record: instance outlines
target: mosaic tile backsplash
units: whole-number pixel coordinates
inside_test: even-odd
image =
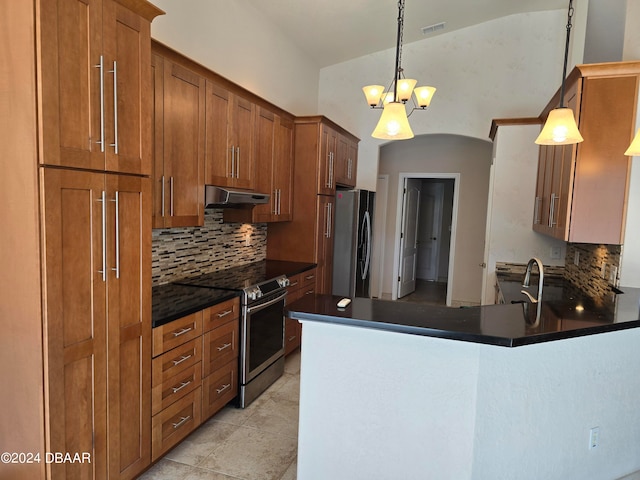
[[[545,275],[551,275],[563,277],[576,287],[593,298],[601,297],[609,294],[612,286],[617,287],[619,282],[619,273],[621,249],[620,245],[570,244],[567,247],[564,266],[550,266],[544,265]],[[526,264],[501,262],[496,262],[496,273],[503,274],[525,275]],[[602,276],[603,266],[604,264],[604,279]],[[576,255],[578,260],[576,265]]]
[[[205,209],[204,227],[197,227],[162,229],[154,229],[152,235],[152,285],[155,286],[179,280],[188,277],[220,270],[266,259],[267,223],[257,224],[223,223],[221,209]]]

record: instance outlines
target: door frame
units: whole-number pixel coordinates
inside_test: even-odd
[[[394,252],[392,292],[392,300],[398,300],[398,284],[397,279],[399,275],[400,263],[400,235],[402,227],[403,192],[405,179],[411,178],[422,179],[450,179],[454,181],[454,188],[451,229],[451,237],[449,247],[449,259],[446,302],[447,306],[451,306],[452,298],[453,275],[455,259],[455,252],[460,183],[460,173],[399,173],[396,206],[396,222],[394,238]]]

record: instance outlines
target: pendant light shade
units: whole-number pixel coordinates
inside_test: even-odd
[[[389,102],[384,107],[383,112],[377,125],[371,137],[381,139],[392,140],[409,139],[415,137],[409,124],[404,104],[400,102]]]
[[[573,0],[569,0],[568,13],[568,17],[566,29],[566,37],[563,68],[559,107],[549,112],[547,119],[543,128],[535,143],[541,145],[563,145],[580,143],[584,140],[580,133],[572,110],[564,105],[566,77],[570,39],[570,33],[572,26],[572,18],[574,13],[573,4]]]
[[[625,152],[625,155],[630,156],[640,156],[640,129],[639,129],[636,134],[632,142],[628,148]]]
[[[436,87],[426,86],[421,86],[423,87],[418,87],[414,89],[414,93],[418,106],[423,109],[429,106],[432,98],[436,90]]]
[[[548,115],[547,120],[540,134],[535,141],[536,144],[543,145],[563,145],[579,143],[584,140],[579,131],[572,110],[567,107],[561,107],[553,110]]]
[[[378,85],[371,85],[363,87],[362,89],[366,97],[368,103],[372,108],[379,104],[382,95],[384,90],[384,86]]]

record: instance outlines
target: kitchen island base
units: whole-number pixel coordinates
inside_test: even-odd
[[[302,346],[298,462],[298,479],[336,479],[532,479],[560,480],[593,478],[613,480],[640,469],[640,374],[640,330],[636,328],[511,348],[313,321],[303,321],[305,333]],[[599,446],[589,449],[590,429],[599,427]]]

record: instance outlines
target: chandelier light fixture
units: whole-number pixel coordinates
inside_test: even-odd
[[[640,156],[640,130],[639,128],[632,142],[628,148],[625,152],[625,155],[630,156]]]
[[[572,26],[572,18],[574,11],[573,4],[573,0],[569,0],[567,29],[562,80],[560,95],[560,103],[559,107],[549,112],[547,119],[543,128],[535,143],[541,145],[563,145],[580,143],[584,140],[578,129],[576,121],[572,110],[564,105],[565,87],[568,58],[570,39],[570,33]]]
[[[429,106],[436,88],[428,86],[415,87],[417,80],[405,78],[401,63],[404,17],[404,0],[398,0],[398,19],[396,53],[394,76],[389,88],[385,91],[382,85],[371,85],[363,87],[363,91],[366,97],[368,105],[373,109],[383,109],[380,119],[372,134],[373,138],[392,140],[409,139],[414,137],[407,117],[415,110],[419,109],[424,110]],[[411,111],[407,115],[406,104],[411,100]]]

